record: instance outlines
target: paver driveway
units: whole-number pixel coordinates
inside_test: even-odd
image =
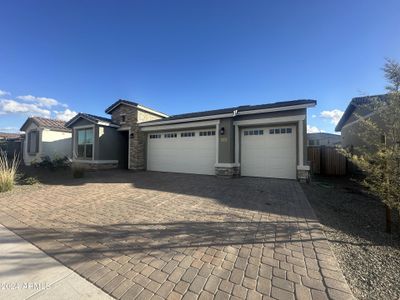
[[[0,195],[0,222],[80,274],[116,298],[127,299],[213,299],[270,299],[309,299],[350,299],[352,295],[309,204],[298,183],[294,181],[253,178],[227,179],[204,176],[149,172],[108,171],[95,173],[86,179],[74,180],[70,179],[25,191]]]

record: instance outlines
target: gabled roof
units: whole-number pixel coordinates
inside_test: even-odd
[[[151,113],[158,116],[163,117],[163,118],[168,117],[168,115],[146,107],[135,102],[130,101],[128,100],[120,99],[114,103],[105,110],[105,111],[107,114],[111,114],[113,110],[115,110],[118,106],[123,105],[131,106],[137,108]]]
[[[35,123],[38,127],[40,127],[57,131],[61,131],[70,132],[71,130],[65,126],[65,121],[47,118],[39,117],[29,117],[22,126],[20,130],[21,131],[25,131],[27,127],[31,124],[31,122]]]
[[[67,128],[71,128],[74,123],[81,118],[85,119],[91,123],[106,126],[115,127],[119,127],[119,125],[113,122],[111,119],[103,117],[85,113],[80,113],[66,123]]]
[[[385,94],[384,94],[379,95],[367,96],[353,98],[350,102],[344,113],[338,123],[335,129],[336,132],[341,131],[343,127],[349,119],[357,107],[373,103],[375,101],[386,101],[389,95]]]
[[[140,125],[143,126],[151,125],[154,123],[159,123],[177,120],[185,120],[185,119],[213,117],[217,118],[222,115],[230,114],[232,117],[234,113],[238,114],[261,113],[268,110],[275,111],[285,110],[292,109],[299,109],[303,107],[311,107],[316,105],[316,100],[306,99],[300,99],[302,100],[297,100],[278,102],[265,104],[255,105],[249,105],[226,108],[221,109],[198,112],[175,115],[169,117],[161,120],[155,120],[141,123]]]

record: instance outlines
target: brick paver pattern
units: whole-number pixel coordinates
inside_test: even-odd
[[[0,194],[0,222],[117,299],[353,299],[352,295],[322,230],[300,186],[296,181],[272,179],[252,178],[225,179],[208,176],[147,172],[109,171],[90,174],[86,179],[69,179],[18,192]]]

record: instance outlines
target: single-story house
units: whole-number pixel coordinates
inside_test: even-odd
[[[384,124],[379,115],[374,107],[374,103],[378,103],[386,100],[388,96],[386,93],[381,95],[367,96],[353,98],[350,102],[343,115],[339,121],[335,129],[336,132],[341,132],[341,143],[344,148],[349,148],[358,147],[364,144],[361,137],[360,139],[360,133],[363,129],[360,125],[360,120],[369,119],[379,126],[383,128]]]
[[[9,158],[13,158],[14,155],[18,155],[18,157],[21,157],[21,152],[24,136],[23,134],[17,133],[8,133],[0,132],[0,150],[6,152],[6,154]]]
[[[88,168],[125,167],[132,170],[144,170],[230,176],[250,176],[284,178],[294,179],[307,173],[309,169],[306,156],[307,136],[306,109],[316,105],[316,100],[299,100],[257,105],[242,106],[170,116],[128,100],[118,100],[104,111],[111,115],[111,119],[80,113],[65,124],[72,130],[73,140],[73,164]]]
[[[23,135],[19,133],[10,133],[0,132],[0,141],[18,141],[22,139],[23,139]]]
[[[40,162],[44,157],[48,157],[51,159],[67,157],[71,159],[71,146],[72,136],[71,129],[67,128],[64,121],[63,121],[40,117],[29,117],[22,126],[20,130],[25,132],[25,137],[23,145],[23,160],[26,165],[31,165],[32,162]]]
[[[322,146],[333,147],[340,146],[341,142],[341,136],[337,134],[334,134],[322,132],[317,132],[319,133],[308,133],[307,136],[307,145],[310,146]]]

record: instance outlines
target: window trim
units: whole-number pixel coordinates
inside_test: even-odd
[[[179,135],[175,132],[167,132],[166,134],[165,132],[163,137],[166,139],[171,139],[179,137],[177,136]]]
[[[150,134],[149,135],[149,139],[160,139],[162,138],[162,134],[160,133],[152,133]]]
[[[205,130],[199,131],[199,137],[205,137],[216,136],[216,130],[212,129],[210,130]],[[207,134],[210,133],[212,134]]]
[[[40,132],[38,128],[34,128],[36,129],[33,129],[28,132],[27,143],[27,153],[30,155],[37,155],[39,152],[40,134]],[[33,151],[29,148],[31,148],[31,140],[32,138],[31,134],[33,133],[37,134],[35,136],[36,142],[35,140],[36,145],[35,143],[36,148],[35,151]]]
[[[124,113],[122,114],[120,114],[120,124],[126,124],[126,114]],[[121,119],[124,118],[124,120]]]
[[[184,131],[186,132],[181,132],[180,135],[181,138],[189,138],[194,137],[196,136],[196,132],[194,131]]]
[[[95,125],[86,125],[82,126],[77,126],[73,128],[74,133],[73,144],[73,159],[76,160],[86,160],[84,161],[94,160],[95,158],[95,152],[96,130]],[[92,158],[79,157],[78,154],[78,131],[85,129],[92,129],[93,131],[93,135],[92,154]]]

